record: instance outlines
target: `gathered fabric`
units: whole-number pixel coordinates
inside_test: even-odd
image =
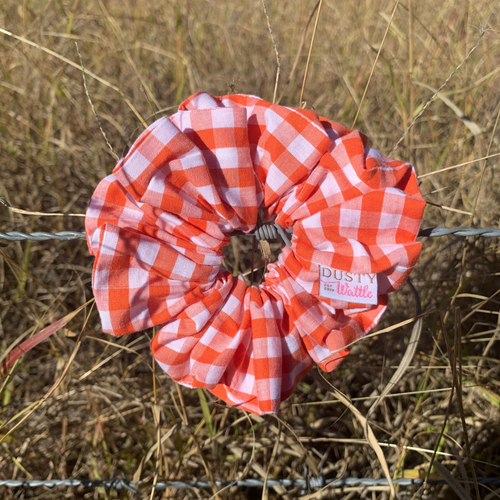
[[[174,381],[189,387],[203,387],[230,404],[257,414],[275,413],[315,362],[325,371],[332,371],[349,351],[348,346],[374,328],[387,306],[387,294],[401,287],[419,256],[421,245],[416,239],[425,205],[411,164],[392,160],[369,148],[365,137],[311,111],[278,106],[251,95],[213,96],[199,92],[181,104],[176,114],[158,119],[139,136],[127,155],[97,187],[86,213],[86,233],[90,252],[94,255],[93,289],[104,331],[118,336],[159,326],[151,345],[155,359]],[[232,231],[253,232],[258,222],[258,210],[285,229],[293,228],[291,247],[284,247],[276,263],[269,264],[262,285],[248,286],[241,276],[234,277],[220,265]]]

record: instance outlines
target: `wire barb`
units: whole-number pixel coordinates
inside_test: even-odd
[[[263,240],[274,239],[278,239],[280,236],[288,247],[292,246],[288,237],[294,229],[290,228],[286,231],[279,225],[275,223],[273,224],[264,224],[257,228],[253,234],[258,241]]]

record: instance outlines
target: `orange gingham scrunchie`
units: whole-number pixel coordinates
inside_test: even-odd
[[[176,114],[158,119],[140,135],[125,158],[121,159],[111,174],[100,182],[92,198],[85,218],[89,251],[94,255],[93,288],[104,331],[117,336],[159,326],[151,348],[158,363],[174,380],[188,387],[203,387],[230,404],[257,414],[277,412],[282,401],[289,397],[315,361],[325,371],[332,371],[349,351],[344,347],[374,329],[387,305],[387,293],[399,289],[417,260],[422,245],[416,240],[425,203],[419,191],[412,165],[392,160],[367,147],[365,137],[310,111],[278,106],[251,95],[212,96],[199,92],[181,104]],[[229,233],[235,230],[250,232],[256,228],[259,207],[268,219],[293,230],[292,246],[283,248],[276,264],[270,264],[263,284],[250,287],[221,267],[223,247],[229,243]],[[378,292],[375,304],[352,303],[319,296],[319,266],[352,273],[376,273]]]

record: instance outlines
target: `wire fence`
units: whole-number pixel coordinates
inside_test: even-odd
[[[5,486],[10,488],[65,487],[82,487],[87,488],[102,487],[107,489],[120,490],[124,489],[136,493],[140,490],[153,488],[158,491],[169,489],[191,488],[200,489],[212,489],[212,483],[203,481],[181,481],[159,482],[153,485],[141,482],[135,483],[122,478],[114,479],[107,480],[67,479],[35,480],[0,480],[0,486]],[[247,479],[235,481],[214,481],[218,488],[228,487],[269,488],[278,486],[288,488],[299,487],[303,489],[320,489],[326,486],[334,488],[357,487],[389,487],[388,479],[360,478],[325,479],[321,477],[312,477],[307,479],[269,479],[265,482],[257,479]],[[395,486],[406,487],[424,484],[424,479],[418,478],[400,478],[392,480]],[[477,477],[477,483],[485,486],[496,487],[500,486],[500,479]],[[427,484],[447,484],[446,480],[438,479],[428,479]],[[466,478],[465,482],[474,483],[473,478]]]
[[[85,239],[85,233],[83,232],[65,231],[56,233],[40,232],[35,232],[28,234],[20,232],[15,231],[4,233],[0,232],[0,240],[15,241],[23,241],[27,240],[36,241],[42,241],[55,240],[66,241],[80,239]]]
[[[449,235],[453,235],[459,237],[468,237],[477,236],[491,238],[500,237],[500,228],[491,227],[485,228],[476,228],[461,226],[451,228],[437,227],[421,230],[418,237],[440,237]],[[22,232],[15,231],[6,233],[0,232],[0,240],[13,241],[23,241],[27,240],[36,241],[45,241],[52,240],[67,241],[87,238],[85,232],[67,231],[54,233],[42,232],[35,232],[28,234]],[[273,225],[263,225],[257,229],[254,233],[249,233],[235,232],[234,235],[243,234],[250,236],[256,236],[258,239],[275,238],[279,235],[283,238],[283,233],[290,235],[290,232],[286,232],[280,227],[281,231],[272,229]]]
[[[10,488],[65,487],[79,487],[90,488],[99,487],[115,490],[126,490],[135,493],[144,488],[153,488],[158,491],[170,489],[192,488],[203,489],[212,487],[211,482],[197,481],[182,481],[156,482],[153,486],[141,482],[135,483],[124,478],[116,479],[112,477],[108,480],[71,479],[29,480],[16,480],[12,479],[0,480],[0,485]],[[389,487],[388,479],[361,478],[325,479],[321,477],[313,477],[306,479],[269,479],[265,482],[257,479],[247,479],[235,481],[215,481],[218,488],[235,486],[253,488],[274,487],[278,486],[288,488],[299,487],[303,489],[320,489],[326,486],[339,488],[350,487]],[[477,228],[459,226],[451,228],[437,227],[425,229],[419,232],[419,237],[439,237],[451,235],[458,237],[471,237],[476,236],[489,238],[500,237],[500,229],[495,227]],[[85,232],[65,231],[55,233],[41,232],[26,233],[14,231],[5,233],[0,232],[0,239],[9,242],[30,240],[39,242],[52,240],[67,241],[87,238]],[[243,233],[238,231],[232,234],[254,236],[258,239],[276,239],[279,235],[284,240],[285,244],[290,245],[288,238],[291,234],[290,230],[285,232],[280,226],[268,224],[256,228],[255,233]],[[419,478],[400,478],[393,480],[393,484],[401,487],[418,486],[424,484],[424,480]],[[500,478],[479,478],[475,478],[478,484],[494,487],[500,486]],[[446,480],[430,479],[426,483],[433,484],[446,484]],[[469,478],[465,482],[474,483],[473,479]]]

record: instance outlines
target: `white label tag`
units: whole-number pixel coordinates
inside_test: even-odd
[[[319,266],[320,283],[319,284],[319,294],[321,297],[353,303],[376,305],[378,301],[377,290],[377,273],[355,273],[342,271],[324,266]]]

